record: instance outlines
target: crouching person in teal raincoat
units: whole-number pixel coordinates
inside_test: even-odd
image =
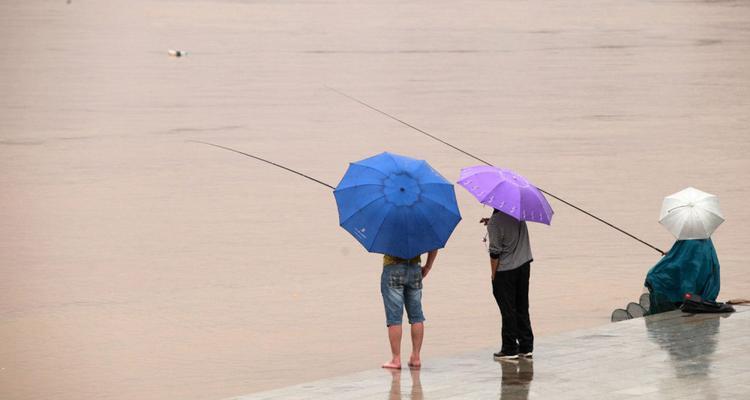
[[[711,239],[684,240],[678,240],[667,253],[647,274],[645,285],[648,289],[650,294],[650,308],[649,313],[653,314],[677,309],[682,303],[686,293],[696,294],[707,300],[715,301],[719,293],[720,287],[720,267],[717,255]]]

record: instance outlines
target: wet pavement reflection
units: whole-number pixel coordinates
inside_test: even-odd
[[[659,383],[660,391],[669,391],[675,384],[675,377],[678,385],[683,383],[688,385],[698,381],[702,382],[701,399],[715,399],[720,398],[720,392],[711,379],[711,375],[719,339],[721,319],[730,318],[731,314],[721,314],[707,315],[696,318],[690,314],[685,314],[673,319],[667,324],[657,319],[645,319],[648,339],[659,346],[668,355],[669,365],[674,372],[674,376],[664,376]]]
[[[409,369],[409,373],[411,380],[411,387],[409,393],[402,397],[402,384],[401,380],[402,374],[406,372],[402,370],[389,370],[392,376],[390,390],[387,399],[390,400],[400,400],[405,399],[420,400],[424,399],[420,377],[420,369]]]
[[[505,400],[527,400],[529,397],[529,392],[534,373],[533,360],[523,359],[511,361],[498,361],[501,367],[502,373],[500,395],[500,399]]]
[[[648,399],[657,400],[747,400],[750,392],[750,345],[745,338],[750,330],[750,307],[739,306],[733,315],[691,315],[677,311],[605,325],[600,327],[539,339],[535,345],[534,360],[492,361],[492,348],[443,359],[429,359],[421,370],[386,371],[375,369],[349,375],[236,398],[235,400],[323,399],[398,400],[412,399],[449,400],[485,399],[518,400],[544,399],[567,400],[595,399],[634,400]]]

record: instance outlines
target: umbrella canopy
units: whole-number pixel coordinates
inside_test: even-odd
[[[461,219],[456,200],[453,185],[432,168],[427,162],[391,153],[385,152],[363,160],[351,163],[334,193],[338,208],[340,225],[359,241],[369,252],[387,254],[407,259],[435,249],[444,247],[455,227]]]
[[[708,239],[724,220],[719,205],[719,201],[717,196],[690,187],[664,198],[661,210],[659,222],[664,226],[679,240]]]
[[[539,189],[530,183],[523,177],[510,170],[489,166],[475,166],[462,169],[458,183],[468,191],[483,204],[488,205],[521,221],[537,222],[549,225],[554,212],[546,199]]]

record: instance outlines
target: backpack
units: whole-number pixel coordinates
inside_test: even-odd
[[[730,305],[724,303],[703,299],[700,295],[688,293],[684,294],[684,301],[680,308],[684,313],[728,313],[735,312],[735,309]]]

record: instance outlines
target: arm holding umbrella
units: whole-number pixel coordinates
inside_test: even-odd
[[[497,220],[494,221],[491,219],[484,225],[488,225],[489,244],[488,249],[490,259],[491,275],[491,281],[494,282],[498,270],[500,270],[502,266],[500,259],[502,253],[506,253],[508,250],[503,242],[504,241],[505,233],[501,224],[499,224]],[[500,211],[496,210],[492,214],[500,213]]]
[[[495,281],[496,272],[500,266],[499,259],[500,257],[499,253],[495,252],[490,249],[489,252],[490,259],[491,275],[491,281]],[[485,218],[481,218],[479,222],[486,226],[489,222],[491,218]]]
[[[422,268],[422,277],[425,279],[432,267],[437,255],[438,251],[436,248],[435,250],[429,251],[425,265]]]

